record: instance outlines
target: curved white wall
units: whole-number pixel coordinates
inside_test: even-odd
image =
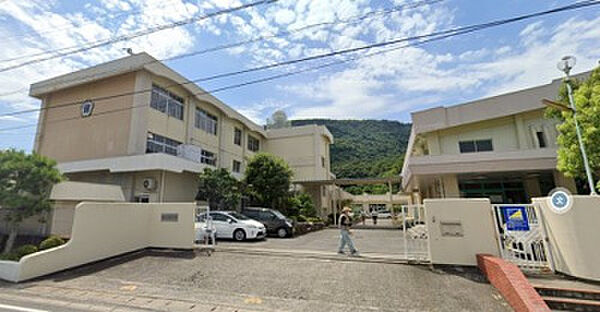
[[[541,206],[546,229],[549,237],[552,257],[556,271],[579,278],[600,281],[600,227],[598,223],[600,219],[600,196],[573,196],[574,203],[570,210],[562,214],[558,214],[548,207],[548,198],[536,198],[532,200]]]

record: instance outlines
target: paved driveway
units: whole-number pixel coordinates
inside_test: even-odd
[[[310,253],[324,255],[335,255],[338,248],[340,234],[338,229],[324,229],[324,230],[313,232],[296,237],[283,239],[270,237],[265,240],[255,241],[236,242],[231,240],[219,241],[217,246],[225,249],[232,248],[247,250],[264,250],[277,252],[282,251],[301,253]],[[357,229],[352,231],[353,233],[352,237],[356,247],[363,258],[379,258],[393,260],[406,260],[405,254],[403,232],[396,229],[377,230],[371,229]],[[427,259],[427,245],[426,240],[414,240],[408,239],[406,242],[413,259],[418,256],[422,259]]]
[[[15,286],[0,283],[0,303],[5,298],[43,304],[40,300],[69,301],[68,307],[89,307],[89,311],[113,311],[109,307],[117,307],[118,311],[135,311],[139,308],[156,311],[323,311],[510,311],[506,304],[490,285],[457,275],[434,271],[425,266],[355,262],[218,252],[209,257],[201,254],[154,251],[135,254],[60,273],[35,281]]]

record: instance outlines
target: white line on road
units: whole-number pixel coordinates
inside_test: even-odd
[[[50,311],[23,307],[17,306],[8,305],[0,304],[0,309],[6,309],[14,311],[27,312],[48,312]]]

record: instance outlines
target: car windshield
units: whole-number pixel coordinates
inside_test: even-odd
[[[278,211],[276,210],[272,210],[272,212],[278,217],[276,218],[282,219],[286,219],[286,217]]]
[[[244,215],[241,214],[236,212],[231,212],[228,214],[235,218],[239,220],[250,220],[249,218]]]

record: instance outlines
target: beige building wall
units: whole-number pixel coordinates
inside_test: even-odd
[[[94,100],[93,118],[81,118],[81,105],[75,103],[82,103],[87,99],[103,97],[107,95],[126,93],[134,91],[135,73],[130,73],[105,79],[48,94],[43,97],[42,106],[46,108],[40,117],[39,124],[41,132],[37,139],[35,150],[40,153],[61,162],[95,158],[102,158],[127,155],[128,151],[128,141],[131,113],[128,109],[133,104],[133,96],[123,96],[105,100]]]
[[[140,195],[148,195],[151,202],[193,200],[197,186],[195,175],[208,165],[196,163],[190,165],[177,162],[171,166],[156,166],[153,159],[134,157],[146,155],[146,141],[150,132],[190,145],[194,145],[215,154],[216,160],[215,168],[224,168],[232,172],[234,160],[241,163],[240,172],[232,174],[241,180],[248,160],[256,154],[248,149],[249,135],[259,140],[260,151],[270,152],[287,160],[295,173],[296,179],[330,179],[329,146],[334,140],[325,127],[311,126],[289,128],[280,133],[265,130],[146,53],[135,55],[33,84],[30,90],[31,95],[42,100],[44,106],[53,109],[43,110],[39,122],[35,151],[55,159],[66,168],[77,168],[67,172],[68,179],[79,181],[117,185],[121,187],[128,202]],[[150,107],[152,85],[166,89],[184,99],[183,121]],[[197,107],[217,117],[217,134],[209,133],[194,126]],[[60,108],[52,108],[67,102],[81,102],[92,98],[96,98],[94,111],[90,117],[82,118],[79,104]],[[157,181],[157,189],[147,191],[141,184],[146,177]],[[234,144],[234,128],[242,130],[241,145]],[[106,164],[115,156],[122,165],[116,166]],[[145,166],[140,166],[127,160],[135,158]],[[70,118],[69,122],[57,122],[64,117]],[[83,165],[77,161],[91,161]],[[117,94],[129,95],[112,97]]]

